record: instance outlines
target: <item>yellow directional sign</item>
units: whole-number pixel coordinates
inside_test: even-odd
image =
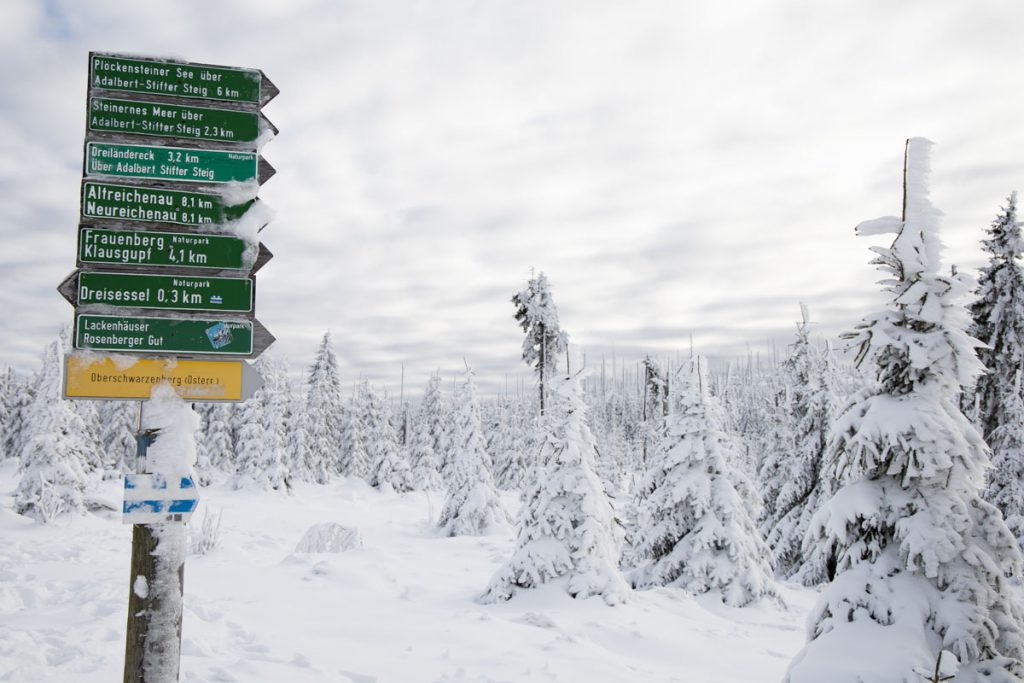
[[[208,361],[176,360],[172,358],[150,359],[138,359],[131,357],[109,357],[87,354],[67,356],[65,369],[64,396],[71,399],[111,399],[144,400],[149,398],[153,387],[165,381],[169,383],[180,397],[188,401],[209,402],[237,402],[246,400],[261,386],[262,381],[258,373],[242,360]]]

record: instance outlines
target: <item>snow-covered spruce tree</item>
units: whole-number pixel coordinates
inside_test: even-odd
[[[437,448],[437,435],[431,430],[440,430],[442,426],[441,420],[435,418],[440,396],[440,377],[434,374],[429,380],[420,408],[411,420],[408,452],[410,465],[410,482],[414,490],[439,491],[445,489],[440,474],[440,460]]]
[[[546,435],[540,458],[540,472],[530,484],[519,516],[516,548],[510,560],[495,574],[481,599],[486,602],[510,599],[517,591],[560,580],[573,598],[600,596],[609,604],[621,603],[628,596],[629,588],[617,566],[622,534],[603,484],[594,472],[596,443],[588,425],[580,388],[581,374],[554,382],[548,423],[553,426]]]
[[[10,368],[4,368],[0,373],[0,460],[13,456],[6,450],[7,435],[11,430],[16,407],[18,387],[15,372]]]
[[[264,379],[264,384],[252,397],[237,408],[235,475],[232,482],[235,488],[256,487],[266,489],[283,490],[288,488],[289,473],[287,468],[284,441],[285,415],[289,401],[286,366],[274,360],[272,356],[264,355],[256,363],[258,371]]]
[[[360,390],[363,395],[363,404],[367,435],[367,453],[370,464],[369,484],[377,488],[390,486],[393,490],[400,493],[412,490],[411,469],[405,453],[398,443],[398,438],[385,402],[379,397],[370,385],[368,381],[364,380]]]
[[[773,397],[762,405],[764,428],[762,433],[754,435],[752,445],[758,454],[757,478],[764,501],[760,518],[760,527],[765,537],[778,519],[776,501],[780,491],[785,484],[785,475],[786,463],[792,456],[795,446],[790,417],[790,398],[788,388],[783,386],[775,392]]]
[[[63,369],[62,343],[57,339],[50,343],[44,351],[41,368],[35,383],[34,397],[26,412],[23,427],[24,443],[20,456],[21,477],[14,496],[15,510],[20,514],[32,517],[41,522],[48,522],[64,512],[80,513],[85,511],[84,492],[89,480],[85,464],[97,460],[98,454],[89,451],[87,427],[81,417],[61,395],[61,381]]]
[[[506,528],[508,520],[499,498],[491,471],[491,459],[486,452],[473,379],[473,371],[467,368],[465,379],[458,392],[451,436],[454,453],[446,498],[438,523],[444,534],[449,536],[464,535],[480,535],[500,531]]]
[[[791,450],[779,464],[773,489],[772,513],[765,525],[767,529],[766,539],[772,551],[775,569],[780,576],[791,579],[799,573],[806,561],[801,547],[811,520],[824,498],[831,494],[831,482],[822,478],[822,466],[836,403],[834,371],[831,355],[824,353],[812,344],[809,334],[810,319],[806,306],[801,304],[802,321],[797,327],[797,338],[783,366],[788,388]],[[811,584],[825,580],[821,568],[807,567],[808,579]]]
[[[233,424],[235,407],[230,403],[218,403],[207,406],[204,440],[204,448],[209,461],[209,466],[214,470],[226,473],[233,473],[235,469],[235,436]]]
[[[287,465],[292,476],[297,480],[309,482],[326,481],[328,473],[315,470],[317,464],[311,460],[309,445],[308,422],[305,396],[293,394],[291,398],[291,406],[287,413],[286,424],[286,449],[288,457]]]
[[[29,409],[34,399],[35,385],[31,376],[17,377],[10,409],[9,421],[4,434],[3,448],[7,457],[15,458],[19,457],[25,443],[26,434],[25,425]]]
[[[307,469],[316,473],[318,483],[326,483],[328,477],[342,469],[340,459],[341,454],[338,447],[342,442],[342,419],[343,407],[340,381],[336,357],[332,349],[330,333],[326,332],[322,339],[312,366],[309,370],[307,385],[306,418],[307,454],[310,461]]]
[[[1013,384],[1008,387],[1001,405],[1002,422],[989,435],[988,442],[992,450],[993,469],[990,473],[989,487],[987,492],[990,502],[1002,511],[1008,527],[1017,540],[1019,547],[1024,547],[1024,401],[1021,394],[1021,371],[1017,371]]]
[[[340,473],[346,477],[357,477],[368,481],[370,477],[371,460],[368,450],[368,430],[365,420],[366,413],[365,398],[360,386],[355,386],[352,397],[343,410],[341,419],[342,429],[340,457]]]
[[[209,403],[195,403],[192,407],[198,418],[199,428],[196,434],[195,448],[196,452],[196,462],[194,468],[196,482],[201,488],[210,485],[214,473],[207,444],[207,434],[211,410],[215,404]]]
[[[641,457],[642,466],[646,467],[647,459],[659,441],[667,412],[667,399],[668,385],[666,372],[662,369],[656,360],[647,355],[642,364],[644,373],[643,422],[641,427],[643,436],[643,447]]]
[[[528,281],[527,287],[512,297],[512,302],[516,307],[515,317],[526,335],[522,348],[522,359],[537,372],[539,385],[540,414],[544,415],[548,378],[556,375],[560,355],[565,352],[568,344],[568,335],[560,329],[557,310],[554,303],[547,278],[542,272]]]
[[[730,443],[711,413],[703,360],[699,356],[685,362],[673,376],[670,388],[670,404],[663,437],[638,488],[637,519],[638,553],[645,561],[633,573],[634,587],[677,586],[695,594],[717,591],[725,603],[732,606],[743,606],[762,598],[778,599],[769,561],[769,553],[734,483],[743,476],[734,466]]]
[[[134,472],[137,446],[135,437],[138,426],[138,415],[139,407],[137,402],[119,401],[102,401],[98,407],[100,430],[101,454],[103,461],[104,477],[117,478],[128,472]]]
[[[865,318],[850,337],[858,348],[858,362],[874,361],[878,384],[853,396],[837,419],[829,448],[841,486],[814,519],[806,543],[827,547],[836,559],[837,575],[822,594],[809,619],[809,642],[791,663],[785,683],[919,683],[915,668],[929,669],[942,649],[950,651],[961,661],[954,683],[1024,682],[1024,611],[1003,577],[1021,572],[1021,557],[1000,513],[980,497],[988,460],[985,443],[958,406],[962,386],[969,386],[981,369],[974,350],[977,342],[967,335],[968,316],[962,302],[970,283],[960,276],[940,274],[939,215],[928,198],[930,141],[914,138],[907,143],[903,218],[881,218],[858,225],[858,234],[898,233],[890,248],[874,248],[890,300],[886,309]]]
[[[993,470],[989,471],[986,498],[1000,509],[1019,543],[1024,544],[1024,483],[1021,478],[1024,464],[1017,435],[1021,428],[1021,387],[1015,379],[1024,367],[1024,273],[1021,262],[1024,246],[1017,214],[1017,195],[1012,192],[1006,205],[988,230],[989,238],[982,243],[989,256],[989,264],[980,270],[976,300],[970,307],[973,322],[971,334],[988,346],[979,349],[979,357],[987,371],[978,378],[975,392],[965,392],[968,414],[977,408],[977,423],[992,451]]]

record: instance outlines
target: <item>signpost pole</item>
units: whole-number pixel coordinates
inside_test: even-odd
[[[275,339],[255,317],[255,274],[273,255],[254,235],[269,221],[254,192],[276,172],[260,154],[261,144],[278,133],[260,109],[279,92],[261,70],[105,53],[90,53],[87,124],[75,271],[57,288],[76,309],[74,347],[92,353],[68,355],[65,365],[64,398],[144,401],[156,395],[154,387],[168,386],[184,401],[237,402],[246,400],[262,385],[262,377],[241,358],[257,358]],[[186,523],[199,502],[187,452],[178,466],[169,466],[160,447],[146,457],[158,429],[146,430],[140,406],[136,473],[125,473],[124,522],[133,524],[124,683],[170,683],[179,680]],[[102,351],[137,355],[131,363],[95,353]],[[253,192],[231,193],[231,183],[245,183]],[[173,421],[163,426],[167,445],[172,442]]]
[[[178,680],[179,673],[184,563],[184,524],[133,524],[124,676],[123,683],[165,683]],[[146,449],[156,438],[155,433],[142,430],[142,413],[144,404],[140,404],[140,426],[137,435],[137,473],[146,473]]]

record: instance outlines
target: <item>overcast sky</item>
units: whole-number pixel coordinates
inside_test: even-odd
[[[323,331],[331,330],[346,382],[361,374],[395,387],[404,362],[407,383],[420,386],[434,367],[453,371],[466,358],[491,385],[525,369],[510,298],[536,268],[547,273],[570,341],[592,359],[674,353],[690,345],[709,354],[741,353],[791,338],[800,300],[807,302],[823,338],[849,328],[879,300],[866,239],[853,236],[856,222],[899,212],[904,138],[919,135],[934,140],[932,197],[946,215],[943,230],[947,260],[970,270],[981,263],[978,241],[1011,190],[1024,189],[1024,2],[1015,1],[829,2],[570,2],[546,0],[413,2],[316,0],[127,2],[6,0],[0,30],[0,122],[0,276],[0,364],[34,368],[42,345],[73,312],[54,289],[73,267],[83,146],[88,51],[131,52],[262,69],[282,93],[263,110],[281,132],[263,151],[278,172],[260,191],[277,216],[261,236],[276,258],[258,274],[257,316],[279,339],[274,348],[298,367],[308,363]]]

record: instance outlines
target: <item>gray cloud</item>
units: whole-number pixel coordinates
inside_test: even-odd
[[[869,2],[854,5],[736,2],[700,6],[654,1],[637,4],[529,1],[503,4],[321,1],[136,4],[14,2],[0,30],[5,55],[0,72],[8,86],[0,95],[0,274],[0,306],[15,324],[0,330],[0,363],[30,366],[45,340],[72,312],[53,290],[72,267],[84,121],[86,54],[89,49],[159,54],[263,68],[283,93],[264,110],[282,132],[264,151],[279,173],[260,192],[278,215],[261,236],[277,257],[259,274],[258,314],[296,367],[309,360],[324,329],[332,329],[347,372],[396,386],[401,362],[420,385],[434,368],[458,372],[464,355],[491,391],[525,372],[509,298],[536,267],[552,278],[564,325],[587,353],[636,357],[685,349],[691,332],[703,352],[725,354],[791,337],[798,300],[810,302],[824,336],[846,329],[879,299],[867,247],[874,243],[853,237],[856,222],[899,211],[903,138],[921,133],[936,141],[932,197],[944,211],[947,258],[969,268],[982,262],[977,242],[1009,190],[1022,188],[1023,98],[1016,86],[1015,44],[991,39],[1024,15],[1017,2],[975,6]]]

